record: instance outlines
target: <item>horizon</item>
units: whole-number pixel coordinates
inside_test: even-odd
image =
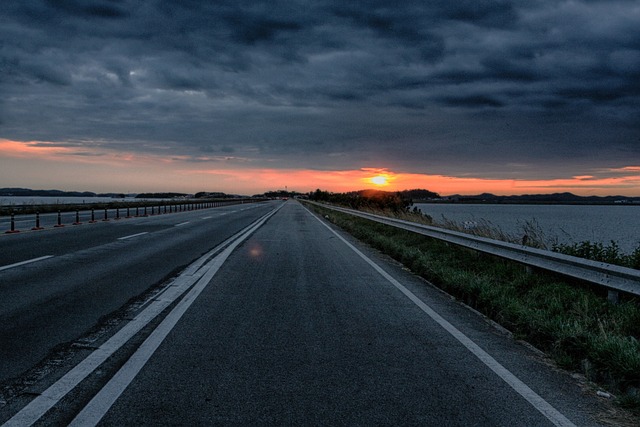
[[[570,193],[582,196],[640,196],[640,43],[640,10],[634,0],[519,1],[446,3],[403,2],[400,7],[389,1],[336,3],[324,0],[291,2],[189,2],[142,3],[131,0],[60,3],[29,0],[8,3],[0,19],[3,56],[0,107],[0,185],[7,187],[55,187],[68,191],[84,185],[99,193],[191,192],[201,187],[232,194],[259,194],[274,188],[295,188],[304,193],[320,188],[332,192],[355,191],[367,186],[394,191],[406,188],[425,188],[443,195],[492,193],[498,195]]]
[[[250,197],[256,195],[263,195],[269,193],[277,193],[300,194],[300,195],[311,194],[317,190],[325,191],[336,194],[345,193],[379,192],[386,193],[397,193],[413,191],[422,191],[433,192],[425,188],[408,188],[397,190],[389,190],[371,187],[341,192],[334,192],[320,188],[308,191],[298,191],[295,189],[272,189],[257,193],[245,194],[247,193],[228,193],[216,190],[202,190],[187,192],[159,191],[141,192],[133,192],[127,193],[119,191],[110,191],[102,192],[90,190],[79,190],[75,189],[67,190],[56,188],[38,188],[16,187],[2,187],[0,190],[14,189],[43,192],[93,193],[96,196],[121,194],[127,197],[132,195],[136,196],[142,194],[155,194],[172,193],[184,195],[194,195],[200,193],[220,193],[229,196],[235,196]],[[602,196],[583,196],[570,192],[535,193],[517,194],[496,194],[488,192],[478,193],[470,193],[440,194],[434,191],[440,199],[444,199],[454,197],[475,197],[482,196],[505,197],[533,197],[559,195],[568,195],[580,197],[623,198],[638,198],[639,196],[629,196],[621,194],[610,194]],[[0,193],[0,197],[48,197],[46,196],[2,196]]]

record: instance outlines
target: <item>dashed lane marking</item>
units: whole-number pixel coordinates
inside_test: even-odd
[[[43,260],[53,257],[55,255],[46,255],[48,256],[44,256],[24,261],[5,266],[0,267],[0,271],[5,270],[23,265]]]
[[[143,232],[139,233],[131,235],[118,238],[118,240],[124,240],[132,238],[143,235],[148,234],[148,232]]]

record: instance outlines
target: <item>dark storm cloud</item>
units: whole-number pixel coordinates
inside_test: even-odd
[[[0,137],[19,140],[84,141],[83,146],[153,152],[202,160],[230,154],[277,167],[351,168],[382,166],[417,172],[472,174],[491,177],[555,175],[568,168],[575,171],[602,166],[623,167],[640,159],[640,9],[635,1],[523,1],[405,1],[400,5],[387,1],[350,2],[336,1],[136,1],[132,0],[56,1],[28,0],[4,4],[0,24]]]

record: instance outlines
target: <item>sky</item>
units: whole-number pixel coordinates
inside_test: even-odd
[[[576,194],[640,196],[640,3],[636,0],[457,0],[351,1],[321,0],[253,1],[24,0],[2,2],[0,9],[0,186],[104,192],[205,191],[250,194],[279,189],[307,192],[317,188],[338,192],[375,187],[391,190],[425,188],[442,194],[526,194],[570,191]]]

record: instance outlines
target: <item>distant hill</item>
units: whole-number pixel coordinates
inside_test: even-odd
[[[541,204],[635,204],[640,203],[640,197],[612,196],[580,196],[567,192],[562,193],[542,194],[522,195],[500,196],[489,193],[485,193],[477,195],[454,195],[446,197],[441,201],[460,203],[488,203]]]
[[[344,193],[346,195],[358,195],[362,197],[381,197],[393,195],[399,195],[402,199],[415,203],[425,202],[430,203],[475,203],[498,204],[640,204],[640,197],[630,197],[618,195],[612,196],[580,196],[567,192],[562,193],[517,195],[501,196],[488,193],[484,193],[476,195],[461,195],[457,194],[449,196],[441,196],[437,193],[423,189],[419,189],[405,190],[397,192],[391,192],[374,189],[368,189]],[[322,193],[319,189],[315,191]],[[331,193],[325,192],[328,196]]]
[[[5,197],[82,197],[86,198],[95,197],[125,198],[127,195],[120,193],[97,193],[85,191],[86,192],[54,190],[56,189],[48,190],[37,190],[22,188],[0,188],[0,197],[4,196]]]
[[[58,190],[36,190],[21,188],[0,188],[0,196],[11,197],[11,196],[22,197],[98,197],[98,194],[91,192],[64,191]],[[109,197],[112,195],[99,195],[103,197]]]
[[[158,193],[141,193],[136,196],[136,198],[143,199],[162,199],[181,198],[185,198],[189,196],[189,195],[185,193],[167,192],[162,192]]]

